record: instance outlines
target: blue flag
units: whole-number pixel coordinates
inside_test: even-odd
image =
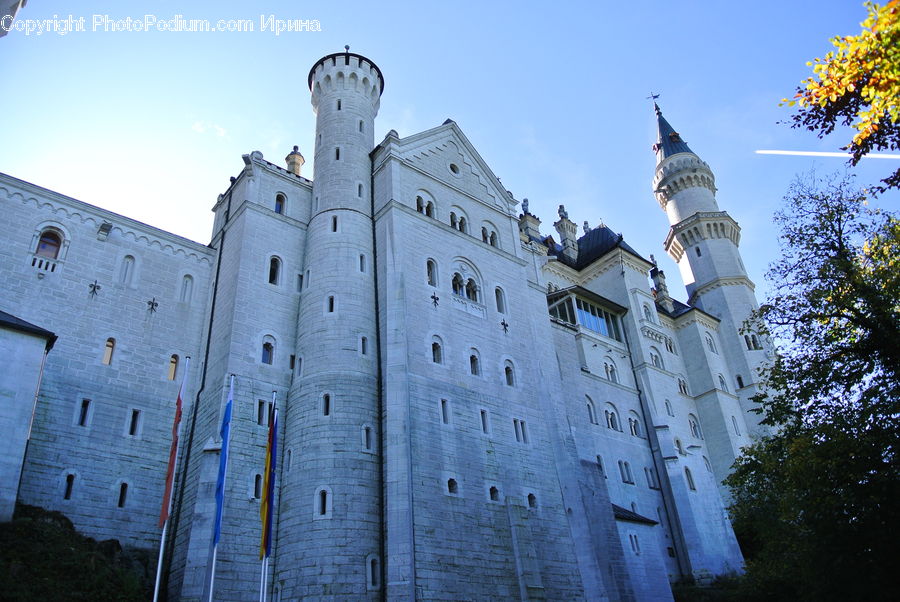
[[[214,527],[214,534],[213,542],[216,546],[219,542],[221,531],[221,525],[225,493],[225,483],[228,459],[228,449],[230,434],[230,426],[232,414],[233,400],[234,378],[232,375],[227,402],[225,408],[220,434],[222,441],[220,455],[220,461],[215,494],[216,502],[216,513]]]

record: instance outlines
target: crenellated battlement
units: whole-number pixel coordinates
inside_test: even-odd
[[[654,193],[660,205],[661,209],[666,210],[666,205],[672,198],[677,193],[692,187],[705,187],[714,195],[716,192],[715,177],[708,164],[692,153],[682,153],[663,160],[657,167],[653,181]]]
[[[308,83],[311,93],[311,101],[316,111],[321,98],[336,93],[343,93],[347,91],[356,91],[369,98],[377,112],[384,86],[384,78],[379,68],[370,59],[358,54],[347,52],[326,55],[315,63],[308,74]]]

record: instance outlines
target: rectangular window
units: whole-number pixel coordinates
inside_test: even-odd
[[[594,304],[580,298],[576,298],[576,303],[578,320],[581,325],[589,329],[611,338],[621,341],[617,317],[609,312]]]
[[[513,420],[514,426],[515,437],[517,442],[521,442],[522,440],[520,422],[517,418]]]
[[[81,403],[78,420],[78,426],[87,426],[89,420],[91,400],[87,399],[83,399]]]
[[[303,288],[303,282],[304,278],[303,274],[298,274],[297,279],[297,292],[301,292]]]
[[[133,408],[129,425],[129,436],[136,436],[139,431],[141,411]]]
[[[441,399],[440,401],[441,419],[443,424],[449,424],[450,420],[450,416],[449,403],[447,399]]]
[[[521,431],[522,439],[522,443],[529,444],[529,438],[526,424],[524,420],[519,421]]]
[[[335,148],[335,160],[340,160],[340,148]]]
[[[261,399],[262,400],[258,400],[257,411],[257,424],[261,426],[268,426],[269,415],[271,408],[271,403]]]
[[[489,415],[487,410],[480,410],[480,415],[482,430],[484,434],[488,434],[490,429],[490,422]]]

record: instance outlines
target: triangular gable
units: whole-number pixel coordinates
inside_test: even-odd
[[[505,212],[512,211],[517,203],[503,187],[499,180],[456,123],[448,119],[443,125],[398,140],[396,147],[404,161],[448,185],[460,189],[479,200]],[[458,173],[454,173],[448,168],[452,164],[458,168]],[[441,164],[439,169],[435,169],[436,163]]]

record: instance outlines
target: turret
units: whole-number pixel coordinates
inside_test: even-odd
[[[565,257],[573,262],[577,260],[578,254],[578,244],[577,225],[569,219],[568,214],[563,205],[560,205],[558,209],[559,220],[553,224],[560,236],[560,243],[563,248],[562,253]]]
[[[334,596],[357,600],[374,599],[378,592],[367,591],[367,583],[381,582],[382,490],[379,453],[380,423],[377,353],[370,155],[374,142],[374,121],[384,83],[380,70],[371,60],[348,51],[329,55],[314,63],[308,79],[316,121],[315,157],[311,212],[306,235],[296,354],[298,366],[285,415],[284,449],[293,449],[294,469],[286,473],[282,486],[282,503],[278,524],[279,557],[285,559],[274,579],[285,583],[284,599]]]

